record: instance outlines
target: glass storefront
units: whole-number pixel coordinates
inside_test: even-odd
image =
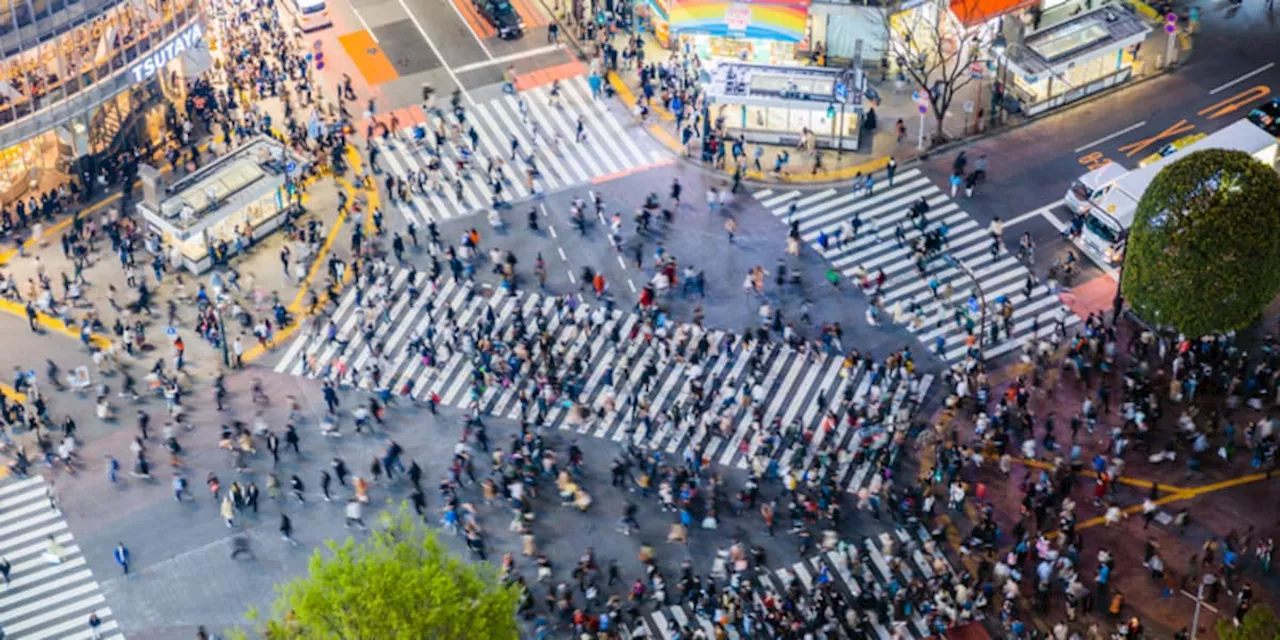
[[[743,135],[747,141],[769,144],[814,146],[820,148],[857,149],[861,122],[861,98],[867,80],[861,70],[767,65],[733,62],[717,64],[707,90],[707,100],[713,107],[713,119],[732,136]]]
[[[152,51],[195,17],[196,8],[192,0],[165,2],[158,0],[135,0],[109,8],[103,15],[53,39],[27,43],[17,39],[11,45],[5,37],[4,44],[15,48],[0,63],[0,126],[31,115],[100,81],[123,71],[130,65]],[[4,16],[0,13],[0,24],[4,24]]]
[[[0,151],[0,204],[4,205],[59,184],[76,172],[72,165],[76,159],[89,154],[98,154],[108,151],[118,134],[134,135],[140,143],[161,140],[165,131],[164,116],[166,103],[157,79],[116,96],[95,107],[87,117],[73,120]]]
[[[1151,29],[1140,17],[1108,7],[1100,7],[1093,11],[1044,29],[1027,38],[1024,47],[1005,61],[1012,94],[1021,102],[1023,111],[1029,115],[1035,115],[1126,81],[1133,75],[1134,60],[1130,50],[1149,36]]]
[[[281,188],[249,203],[238,211],[211,223],[200,233],[192,235],[184,240],[169,230],[162,231],[161,235],[166,246],[174,246],[179,249],[190,270],[200,273],[213,263],[209,252],[224,247],[228,253],[233,252],[236,245],[237,236],[242,237],[246,246],[278,226],[278,217],[283,211],[283,197]]]
[[[859,131],[859,114],[846,109],[844,113],[820,106],[812,108],[777,106],[734,105],[723,103],[717,106],[716,117],[723,118],[727,129],[744,133],[749,140],[761,140],[761,135],[776,136],[780,141],[797,138],[807,130],[823,138],[825,143],[828,139],[836,143],[820,145],[836,147],[852,145],[856,149]]]

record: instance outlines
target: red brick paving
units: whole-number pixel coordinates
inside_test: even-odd
[[[1154,523],[1144,532],[1142,515],[1134,515],[1114,527],[1097,526],[1080,529],[1084,543],[1080,571],[1086,586],[1092,587],[1097,567],[1096,553],[1101,546],[1110,550],[1117,559],[1112,586],[1126,594],[1126,615],[1137,615],[1147,623],[1150,637],[1167,638],[1191,621],[1194,600],[1182,593],[1180,582],[1187,573],[1189,557],[1200,552],[1205,540],[1252,531],[1252,541],[1275,536],[1280,525],[1280,515],[1273,508],[1274,479],[1238,486],[1166,505],[1161,509],[1171,516],[1183,507],[1188,507],[1192,522],[1184,535],[1179,535],[1176,526]],[[1200,471],[1189,478],[1184,460],[1152,465],[1141,452],[1130,451],[1126,456],[1126,476],[1190,489],[1258,472],[1249,465],[1249,451],[1240,444],[1233,464],[1213,456]],[[1045,373],[1044,391],[1034,391],[1028,406],[1040,428],[1045,417],[1053,414],[1060,440],[1069,449],[1069,418],[1078,412],[1086,393],[1094,394],[1098,385],[1097,375],[1089,390],[1071,373],[1055,367]],[[986,484],[986,502],[994,504],[1005,547],[1012,543],[1008,536],[1016,522],[1021,498],[1020,483],[1026,474],[1041,472],[1017,463],[1007,480],[991,460],[978,472],[967,471],[966,478]],[[1112,416],[1102,415],[1094,435],[1080,431],[1085,463],[1107,447],[1109,427],[1105,426],[1121,419],[1116,415],[1122,383],[1119,372],[1127,358],[1121,355],[1120,366],[1108,376],[1113,393]],[[1247,554],[1242,552],[1243,579],[1253,583],[1256,598],[1280,609],[1280,579],[1263,575],[1252,554],[1253,541]],[[1105,277],[1076,288],[1077,313],[1110,308],[1115,282]],[[1078,523],[1103,514],[1092,502],[1093,478],[1080,477],[1073,491]],[[1156,581],[1141,565],[1144,543],[1148,536],[1157,543],[1166,565],[1167,581]],[[1153,426],[1154,434],[1170,434],[1186,405],[1166,403],[1161,421]],[[1149,490],[1118,484],[1114,495],[1121,506],[1139,506]],[[1212,626],[1218,615],[1206,608],[1200,616],[1200,638],[1216,637]],[[952,422],[960,431],[961,444],[972,440],[972,416],[960,415]],[[1248,409],[1236,412],[1237,440],[1242,442],[1243,426],[1261,415]],[[1064,618],[1059,589],[1051,600],[1048,626]],[[1221,615],[1230,616],[1235,602],[1224,593],[1217,602]],[[1214,398],[1197,398],[1203,412],[1223,406]],[[992,389],[992,398],[998,398],[1011,383],[1012,374]],[[1127,344],[1132,330],[1122,321],[1118,343]],[[1168,583],[1176,586],[1162,598]],[[971,524],[963,524],[960,532],[967,533]],[[1186,590],[1195,593],[1194,583]]]

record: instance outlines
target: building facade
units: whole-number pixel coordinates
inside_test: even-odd
[[[117,149],[122,142],[145,144],[162,136],[165,105],[170,101],[181,104],[184,83],[182,77],[199,73],[201,60],[207,68],[208,56],[192,57],[191,52],[206,51],[205,26],[197,0],[0,0],[0,202],[6,203],[47,188],[70,175],[91,171],[96,159]]]

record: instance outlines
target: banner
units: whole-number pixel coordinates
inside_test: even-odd
[[[691,33],[736,38],[777,40],[787,42],[800,42],[805,38],[809,0],[753,0],[730,2],[723,0],[673,0],[670,15],[671,30],[678,34]]]

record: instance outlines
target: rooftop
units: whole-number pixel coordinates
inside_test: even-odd
[[[223,209],[234,210],[261,197],[265,193],[284,184],[286,163],[298,163],[297,159],[278,142],[259,135],[195,172],[169,185],[157,211],[148,211],[153,215],[158,215],[180,231],[187,231],[201,224],[205,218]],[[140,207],[151,209],[144,203],[139,203]]]
[[[1126,43],[1138,37],[1145,38],[1151,30],[1143,19],[1117,5],[1103,5],[1027,37],[1021,46],[1011,50],[1010,57],[1011,61],[1028,73],[1032,74],[1049,71],[1062,64],[1089,57],[1090,53],[1108,50],[1114,51],[1117,44]]]
[[[865,84],[864,74],[860,69],[768,65],[738,62],[719,62],[713,72],[708,90],[711,96],[731,100],[777,100],[844,104],[852,106],[860,105]]]

